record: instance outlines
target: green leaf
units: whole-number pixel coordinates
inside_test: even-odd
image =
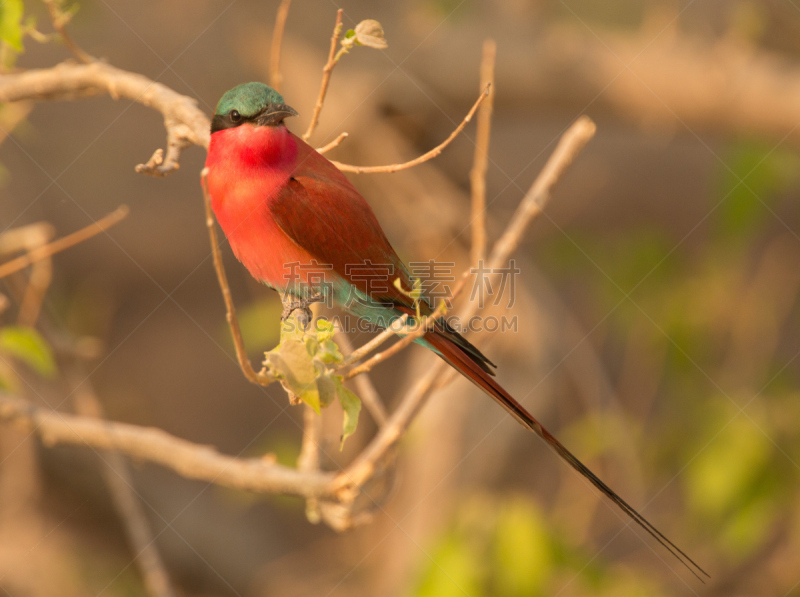
[[[342,450],[345,440],[356,431],[361,405],[361,400],[352,392],[344,387],[341,377],[337,376],[333,378],[340,403],[344,412],[343,429],[340,448]]]
[[[388,47],[382,26],[378,21],[371,19],[367,19],[358,23],[353,32],[356,38],[356,42],[360,45],[371,47],[375,49],[384,49]]]
[[[315,323],[317,338],[321,344],[329,340],[332,340],[335,332],[335,326],[333,322],[323,318],[318,318]]]
[[[320,412],[320,399],[316,381],[316,372],[313,361],[309,355],[304,342],[293,338],[288,338],[277,349],[268,353],[266,362],[270,368],[289,392],[310,406],[318,413]]]
[[[344,360],[344,357],[335,343],[331,340],[328,340],[320,344],[316,353],[317,358],[321,359],[324,364],[328,365],[338,363]]]
[[[3,0],[0,3],[0,40],[18,52],[22,52],[24,49],[22,43],[22,20],[24,9],[24,5],[22,0]]]
[[[8,326],[0,330],[0,351],[10,355],[25,363],[40,375],[47,378],[51,378],[57,373],[57,367],[50,347],[41,335],[33,328],[20,326]]]
[[[336,395],[337,391],[336,383],[330,376],[322,375],[316,379],[319,397],[321,407],[327,407],[332,403]]]
[[[278,346],[265,354],[265,364],[273,375],[277,377],[293,399],[297,399],[310,405],[318,414],[321,407],[327,407],[340,392],[339,387],[326,372],[327,365],[343,361],[344,357],[333,339],[335,328],[333,323],[323,319],[317,319],[306,331],[299,325],[293,315],[283,322],[281,329],[281,340]],[[354,394],[352,400],[348,395],[343,399],[343,406],[346,402],[345,438],[351,434],[355,428],[360,404]]]
[[[308,355],[312,358],[316,355],[319,347],[319,342],[315,336],[311,335],[306,335],[303,339],[305,344]]]

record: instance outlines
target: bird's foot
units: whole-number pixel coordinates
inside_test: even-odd
[[[297,300],[293,300],[290,298],[285,299],[283,303],[283,310],[281,316],[282,322],[289,318],[294,311],[300,311],[297,317],[298,323],[302,326],[303,330],[307,329],[313,319],[313,314],[310,308],[310,304],[323,301],[324,297],[319,292],[309,297]]]

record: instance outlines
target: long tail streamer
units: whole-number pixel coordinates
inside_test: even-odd
[[[683,551],[673,543],[599,478],[552,435],[506,391],[500,385],[493,377],[488,367],[477,362],[475,357],[459,345],[465,342],[461,337],[458,345],[442,333],[430,332],[425,335],[425,340],[432,345],[444,360],[483,390],[504,408],[522,424],[542,438],[555,452],[606,496],[637,524],[649,534],[689,570],[695,577],[704,582],[700,575],[711,577]]]

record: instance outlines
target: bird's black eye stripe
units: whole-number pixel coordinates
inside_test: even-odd
[[[241,115],[241,113],[234,109],[225,115],[217,114],[213,116],[212,121],[211,132],[212,134],[218,131],[226,129],[238,127],[249,119],[247,119]]]

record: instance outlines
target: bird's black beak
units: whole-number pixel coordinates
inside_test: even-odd
[[[291,116],[298,116],[298,113],[291,107],[285,104],[272,104],[265,109],[256,119],[257,124],[261,126],[278,124],[285,118]]]

